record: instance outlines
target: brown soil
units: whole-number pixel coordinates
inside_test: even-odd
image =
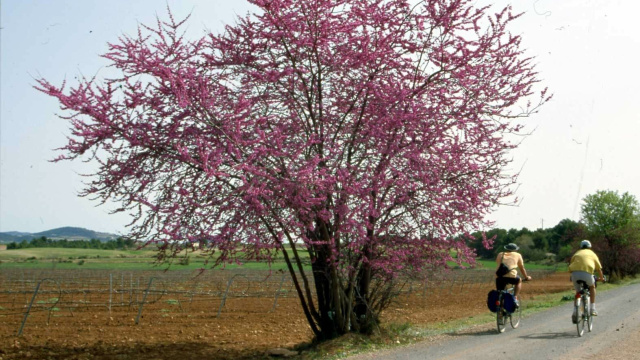
[[[0,315],[0,360],[9,359],[210,359],[261,358],[268,349],[282,347],[291,349],[312,340],[312,333],[301,310],[298,298],[280,298],[275,311],[271,312],[273,298],[228,298],[219,318],[216,317],[220,302],[172,303],[166,300],[145,305],[139,324],[134,324],[138,311],[137,306],[112,307],[111,314],[106,307],[89,307],[61,308],[56,311],[41,311],[30,314],[21,337],[16,336],[24,317],[19,313]],[[486,313],[485,295],[493,286],[488,283],[435,288],[425,292],[421,290],[399,297],[384,314],[383,322],[411,323],[423,326]],[[558,273],[547,278],[525,284],[524,300],[537,295],[568,290],[571,286],[566,273]]]

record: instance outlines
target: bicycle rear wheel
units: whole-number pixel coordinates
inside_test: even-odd
[[[497,329],[499,333],[501,333],[505,331],[507,316],[508,316],[501,303],[496,314],[497,324]]]
[[[511,327],[515,329],[516,328],[519,326],[521,318],[522,308],[522,303],[520,303],[520,305],[510,316],[510,321]]]
[[[577,312],[577,329],[578,335],[579,337],[583,336],[584,332],[585,324],[586,320],[585,315],[585,310],[586,306],[584,301],[581,301],[581,305],[580,303],[576,308]]]

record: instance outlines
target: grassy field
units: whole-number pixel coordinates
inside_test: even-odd
[[[531,263],[525,262],[525,270],[537,270],[554,268],[558,271],[567,271],[568,264],[564,263],[559,263],[554,265]],[[496,262],[493,260],[488,260],[478,259],[476,266],[478,268],[495,270],[496,266]]]
[[[193,270],[211,266],[206,263],[207,258],[199,252],[191,253],[188,262],[181,262],[181,258],[173,259],[172,263],[157,264],[156,260],[156,252],[152,250],[107,250],[63,248],[29,248],[0,251],[0,268],[49,269],[88,269],[141,270]],[[269,266],[264,263],[249,262],[243,265],[230,264],[225,267],[232,269],[241,267],[247,269],[268,270]],[[284,262],[278,261],[271,265],[272,270],[286,269]]]
[[[60,248],[29,248],[25,249],[20,249],[8,250],[0,252],[0,260],[22,260],[34,257],[40,259],[56,259],[61,258],[76,259],[82,256],[85,257],[103,257],[107,258],[126,257],[137,257],[135,258],[144,257],[150,258],[153,254],[153,251],[143,250],[110,250],[88,249]]]
[[[206,264],[207,258],[199,252],[191,253],[188,262],[181,261],[181,257],[174,259],[172,263],[159,264],[155,262],[155,250],[109,250],[87,249],[57,248],[28,248],[24,249],[6,250],[0,251],[0,268],[51,269],[88,269],[141,270],[192,270],[210,267],[211,264]],[[255,270],[269,270],[269,265],[265,263],[248,262],[242,265],[230,264],[225,267],[231,269],[241,268]],[[495,261],[478,259],[475,268],[481,270],[495,270]],[[529,270],[556,268],[553,266],[528,263],[524,265]],[[286,264],[280,259],[271,264],[271,270],[286,270]],[[566,264],[559,264],[557,271],[566,271]],[[308,259],[306,252],[301,252],[303,259]],[[449,266],[456,267],[455,263],[451,262]]]

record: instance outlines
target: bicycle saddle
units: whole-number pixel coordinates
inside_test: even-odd
[[[577,283],[582,286],[582,288],[588,289],[589,286],[587,285],[585,281],[581,280],[578,280]]]

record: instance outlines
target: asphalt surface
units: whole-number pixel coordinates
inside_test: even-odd
[[[578,337],[576,326],[570,321],[574,303],[569,302],[565,305],[524,317],[518,329],[512,329],[508,324],[505,333],[498,334],[495,323],[471,328],[457,333],[443,335],[433,339],[405,347],[354,356],[349,360],[382,359],[436,359],[441,360],[466,359],[579,359],[640,359],[640,283],[597,294],[596,305],[599,315],[595,319],[593,331],[585,330],[583,337]]]

